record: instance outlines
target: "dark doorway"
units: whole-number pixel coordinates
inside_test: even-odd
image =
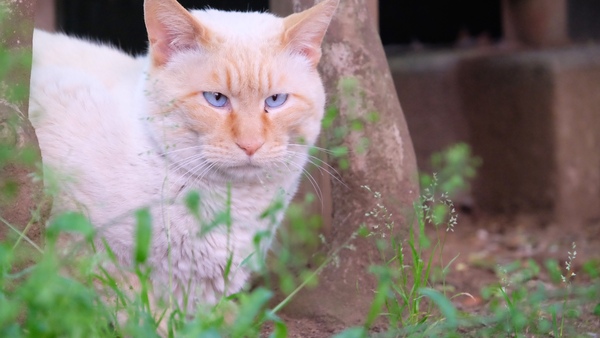
[[[405,45],[415,42],[431,45],[447,45],[455,43],[461,33],[476,37],[484,34],[493,40],[499,39],[502,33],[500,0],[458,0],[454,1],[442,0],[379,0],[380,14],[380,29],[382,41],[385,45]],[[145,51],[147,42],[143,18],[143,0],[96,0],[92,1],[72,0],[57,0],[57,18],[59,29],[68,33],[109,42],[130,52],[141,53]],[[179,0],[185,8],[204,8],[208,7],[225,10],[252,11],[263,11],[268,9],[269,0]]]
[[[462,34],[474,37],[485,35],[492,40],[497,40],[502,36],[501,0],[457,0],[453,1],[443,0],[379,0],[380,18],[380,34],[384,45],[399,44],[408,44],[416,42],[429,45],[447,45],[455,43]]]
[[[110,43],[132,53],[143,53],[147,47],[147,40],[143,17],[143,0],[95,0],[91,1],[73,0],[57,0],[57,20],[59,30],[66,32],[73,35],[86,37]],[[227,10],[249,11],[264,11],[268,9],[268,0],[178,0],[185,8],[211,8]]]

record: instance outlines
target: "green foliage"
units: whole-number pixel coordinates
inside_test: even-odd
[[[135,238],[136,238],[134,255],[136,264],[141,264],[145,262],[148,258],[150,250],[150,245],[152,233],[151,218],[148,209],[141,209],[136,212],[136,229]]]
[[[414,207],[416,218],[414,227],[409,227],[409,239],[401,239],[394,236],[394,223],[380,193],[374,192],[368,187],[363,186],[375,200],[375,206],[365,214],[370,220],[369,229],[360,232],[367,237],[374,237],[381,251],[383,265],[373,266],[370,271],[376,276],[379,282],[370,311],[365,321],[364,328],[368,330],[383,312],[393,333],[405,335],[409,333],[414,334],[421,332],[432,319],[436,306],[446,318],[445,322],[435,327],[452,331],[457,329],[457,311],[446,297],[431,287],[431,275],[436,257],[440,262],[440,270],[446,273],[451,262],[445,265],[442,255],[444,237],[436,237],[432,248],[432,241],[427,235],[425,229],[428,224],[433,224],[436,228],[444,225],[451,231],[456,223],[456,213],[451,202],[444,195],[440,198],[435,192],[437,182],[435,180]],[[391,249],[392,255],[388,257]]]
[[[47,245],[41,260],[25,269],[14,271],[14,259],[13,248],[7,243],[0,244],[0,337],[53,337],[57,336],[80,337],[141,336],[146,337],[159,336],[157,329],[164,320],[171,335],[182,337],[213,336],[243,337],[259,336],[263,323],[271,322],[273,327],[273,337],[285,337],[287,330],[284,323],[266,306],[274,293],[262,287],[224,298],[216,305],[207,309],[198,309],[198,313],[188,314],[183,309],[161,310],[152,307],[150,300],[150,268],[144,265],[149,255],[152,232],[151,218],[147,208],[136,212],[137,224],[135,234],[135,267],[134,272],[141,286],[139,290],[120,289],[119,283],[120,277],[102,268],[107,258],[116,265],[116,259],[107,246],[107,253],[95,252],[91,241],[96,234],[86,217],[78,213],[68,213],[57,216],[47,228]],[[74,235],[86,240],[79,248],[83,254],[66,253],[55,245],[57,239],[65,234]],[[113,290],[116,297],[112,300],[99,290]]]
[[[440,310],[442,314],[445,318],[446,323],[445,327],[448,329],[453,331],[457,329],[458,325],[458,312],[457,310],[448,298],[436,290],[429,288],[421,288],[419,291],[421,295],[425,296],[431,300]]]
[[[22,141],[20,134],[23,122],[23,115],[27,113],[20,110],[28,98],[29,80],[28,74],[31,67],[31,48],[13,47],[9,45],[23,30],[27,23],[10,21],[9,19],[14,15],[11,7],[17,6],[16,2],[12,5],[3,0],[0,4],[0,50],[0,109],[2,113],[0,117],[0,172],[5,173],[7,168],[24,167],[33,168],[40,158],[37,151],[26,146],[20,145]],[[20,182],[10,175],[0,175],[0,204],[7,205],[14,202],[19,193]],[[7,26],[7,22],[12,23]]]
[[[588,303],[600,295],[600,281],[590,286],[575,286],[570,283],[574,276],[573,265],[576,256],[575,243],[568,254],[563,268],[554,260],[549,260],[544,263],[545,270],[534,260],[517,261],[497,268],[499,282],[486,287],[480,292],[490,306],[480,314],[472,314],[460,311],[452,301],[456,295],[471,296],[467,294],[449,294],[445,282],[455,258],[444,256],[445,235],[454,232],[458,219],[450,195],[467,186],[466,182],[473,177],[478,161],[471,158],[470,151],[465,145],[449,148],[446,154],[437,155],[436,163],[441,163],[444,174],[422,175],[428,185],[423,187],[423,194],[415,206],[415,226],[410,228],[408,238],[404,239],[392,237],[394,225],[381,195],[364,186],[376,201],[375,206],[366,212],[366,216],[372,219],[370,227],[364,226],[359,233],[366,237],[374,237],[381,249],[385,264],[371,267],[370,271],[377,277],[379,284],[374,293],[373,302],[362,329],[354,328],[344,331],[340,336],[359,337],[366,336],[367,331],[378,319],[385,318],[389,326],[383,337],[452,337],[475,336],[491,337],[500,336],[551,335],[563,337],[574,335],[574,328],[569,326],[569,321],[576,320],[581,314],[581,305]],[[583,268],[587,275],[597,279],[599,268],[597,261],[584,262]],[[565,288],[549,289],[539,279],[545,272],[554,283],[562,284]],[[435,228],[436,238],[429,238],[426,229],[431,226]],[[390,248],[394,249],[393,257],[385,259],[383,252]],[[599,312],[600,305],[596,305],[593,311]]]
[[[188,193],[185,198],[185,203],[188,210],[196,219],[198,221],[202,220],[201,219],[200,214],[200,194],[196,191],[195,190]]]
[[[368,139],[365,134],[365,129],[370,125],[379,122],[379,115],[375,112],[365,112],[364,92],[360,86],[358,79],[354,77],[345,77],[339,80],[339,87],[340,97],[343,98],[343,107],[333,106],[327,107],[322,123],[323,129],[327,129],[329,138],[327,142],[332,160],[336,162],[338,167],[343,170],[347,169],[350,164],[350,152],[358,155],[363,154],[367,151],[370,144]],[[340,109],[344,109],[344,119],[343,123],[340,122]]]
[[[588,275],[591,279],[596,279],[600,277],[600,260],[596,259],[593,259],[586,262],[582,265],[582,269],[584,273]]]
[[[58,238],[61,233],[76,233],[84,236],[86,240],[91,240],[95,232],[93,227],[86,217],[79,213],[69,212],[56,216],[46,229],[46,235],[49,243],[54,243]]]
[[[2,24],[10,21],[11,7],[6,1],[0,2],[0,34],[3,38],[0,41],[0,99],[5,100],[10,103],[21,102],[28,99],[29,89],[29,83],[27,77],[20,76],[20,74],[28,74],[31,67],[32,59],[31,49],[25,48],[10,48],[6,45],[10,40],[10,38],[21,33],[24,29],[28,29],[26,23],[22,22],[11,22],[13,25]],[[6,136],[5,131],[0,130],[0,136]],[[10,121],[13,126],[15,121]],[[3,162],[0,155],[0,163]]]
[[[333,338],[364,338],[368,336],[367,331],[365,328],[361,327],[354,327],[345,330],[342,332],[333,336]]]
[[[450,197],[454,196],[469,187],[469,181],[475,177],[477,169],[481,164],[481,159],[472,155],[470,146],[465,143],[458,143],[442,151],[433,154],[431,158],[431,163],[432,171],[437,174],[435,178],[432,174],[423,173],[420,175],[421,187],[427,187],[435,183],[438,187],[440,191],[444,192]]]
[[[109,336],[109,323],[111,319],[108,312],[103,311],[104,307],[92,285],[86,282],[64,276],[59,272],[74,268],[73,261],[68,257],[60,258],[52,243],[60,233],[64,231],[86,235],[91,234],[84,220],[75,214],[66,214],[64,217],[60,217],[50,225],[48,233],[48,245],[45,253],[40,261],[26,269],[15,271],[13,265],[13,253],[6,243],[2,244],[0,251],[0,262],[2,262],[2,273],[0,277],[0,337],[17,337],[21,336],[38,337],[68,336],[79,337],[88,335],[95,336]],[[76,269],[85,269],[89,262],[84,260],[77,263]]]
[[[317,215],[306,216],[306,210],[314,201],[314,196],[308,193],[303,201],[291,204],[286,211],[286,224],[279,229],[275,245],[276,255],[268,256],[268,274],[265,268],[262,283],[270,288],[278,288],[287,296],[271,310],[275,313],[285,306],[300,290],[306,287],[314,287],[317,283],[319,272],[335,258],[336,250],[327,256],[320,254],[317,249],[324,239],[318,235],[321,224],[321,217]]]

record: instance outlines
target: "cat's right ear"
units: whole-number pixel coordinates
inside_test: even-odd
[[[314,67],[316,67],[321,57],[321,44],[325,34],[338,5],[339,0],[323,0],[311,8],[299,13],[292,14],[284,19],[284,27],[283,44],[293,52],[305,56]]]
[[[159,67],[165,64],[177,51],[198,49],[210,43],[212,34],[209,29],[203,26],[183,7],[175,0],[145,0],[144,5],[144,16],[149,42],[149,52],[153,66]]]

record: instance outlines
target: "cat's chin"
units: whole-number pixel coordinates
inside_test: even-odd
[[[210,178],[216,181],[227,182],[259,182],[265,179],[268,175],[265,167],[253,164],[245,164],[241,165],[222,167],[216,169],[209,174]]]

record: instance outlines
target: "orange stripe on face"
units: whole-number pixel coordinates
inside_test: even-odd
[[[271,92],[273,84],[272,73],[273,72],[268,72],[267,77],[268,85],[267,83],[267,88],[268,92]]]
[[[258,69],[258,88],[260,93],[260,89],[263,89],[263,78],[264,68],[263,64],[260,64],[259,62]]]
[[[226,69],[232,72],[232,74],[230,74],[230,79],[231,77],[230,83],[228,87],[231,92],[231,94],[238,97],[241,96],[241,91],[244,86],[244,84],[241,70],[238,67],[238,62],[230,62],[231,68]]]
[[[271,133],[273,127],[272,124],[271,120],[267,113],[263,113],[261,114],[262,128],[262,135],[266,140],[267,136]]]
[[[183,102],[187,101],[193,97],[200,95],[201,92],[199,91],[194,91],[184,95],[177,100],[179,102]]]
[[[198,96],[203,92],[200,91],[193,91],[178,98],[174,100],[173,104],[180,109],[183,109],[191,117],[193,117],[193,113],[197,111],[201,111],[203,108],[201,104],[197,101]]]
[[[226,85],[227,87],[231,92],[232,88],[232,78],[229,67],[225,69]]]
[[[295,99],[299,100],[300,101],[305,104],[306,104],[306,109],[312,111],[313,106],[313,102],[307,97],[300,94],[294,93],[293,95]]]
[[[232,111],[227,116],[226,124],[229,128],[233,139],[235,139],[238,137],[238,133],[236,113]]]
[[[220,81],[221,79],[219,75],[216,71],[213,71],[211,74],[211,78],[214,83],[219,83],[222,81]]]

